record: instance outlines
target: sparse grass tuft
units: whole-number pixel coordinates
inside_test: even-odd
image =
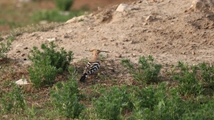
[[[143,83],[143,84],[147,84],[151,83],[158,82],[160,81],[159,77],[160,71],[162,67],[163,66],[159,64],[155,64],[154,61],[153,57],[152,56],[148,56],[147,58],[143,56],[139,58],[139,64],[136,69],[133,64],[130,63],[130,60],[122,60],[122,64],[127,68],[128,68],[130,72],[136,80],[137,80]]]

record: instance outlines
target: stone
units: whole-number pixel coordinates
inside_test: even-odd
[[[213,11],[214,3],[214,1],[212,0],[193,0],[193,1],[190,7],[190,10],[195,11],[193,12],[200,11],[211,11],[209,10]]]
[[[126,10],[128,6],[127,4],[121,4],[117,7],[116,11],[121,12],[127,11]]]
[[[118,58],[122,58],[122,55],[120,54],[116,54],[116,56],[114,57]]]
[[[55,37],[53,38],[48,38],[47,41],[52,42],[52,41],[56,41],[58,39]]]
[[[20,79],[18,80],[14,83],[18,85],[26,92],[30,92],[31,91],[32,93],[33,88],[33,84],[26,81],[28,80],[25,79]]]
[[[145,21],[148,22],[150,22],[154,20],[154,17],[152,15],[148,15],[150,16],[146,17]]]
[[[73,17],[73,18],[66,21],[65,24],[74,23],[82,21],[83,21],[87,18],[83,15],[78,17]]]
[[[15,82],[17,85],[24,85],[29,84],[26,79],[20,79]]]

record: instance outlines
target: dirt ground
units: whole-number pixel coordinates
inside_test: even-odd
[[[145,56],[152,55],[157,63],[166,64],[177,64],[178,61],[182,61],[190,64],[203,63],[201,62],[213,63],[214,49],[213,45],[214,31],[213,33],[214,25],[214,15],[212,12],[188,11],[192,3],[192,0],[184,0],[180,1],[172,0],[166,0],[159,2],[152,2],[144,0],[138,1],[128,3],[128,7],[127,11],[121,12],[116,11],[116,9],[119,4],[114,5],[91,14],[72,19],[71,21],[52,30],[44,32],[24,33],[16,38],[16,39],[12,44],[11,49],[8,54],[8,58],[17,59],[22,63],[29,63],[27,56],[28,56],[30,50],[35,46],[40,47],[41,43],[46,43],[50,40],[54,40],[59,47],[63,47],[67,50],[73,51],[74,55],[73,63],[82,59],[89,58],[91,54],[87,50],[96,48],[97,49],[106,50],[110,53],[102,53],[106,59],[120,62],[123,59],[130,59],[132,62],[137,63],[140,56]]]

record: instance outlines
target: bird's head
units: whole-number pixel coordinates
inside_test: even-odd
[[[103,52],[107,52],[109,51],[105,51],[96,49],[92,49],[88,51],[92,52],[93,55],[99,55],[99,53]]]

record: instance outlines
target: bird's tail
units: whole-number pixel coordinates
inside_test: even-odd
[[[80,77],[80,82],[85,82],[85,81],[87,74],[83,74],[81,78]]]

